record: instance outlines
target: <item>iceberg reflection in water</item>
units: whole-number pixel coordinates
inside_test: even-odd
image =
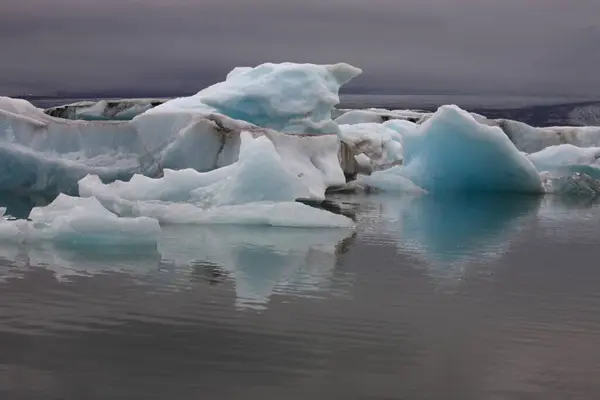
[[[428,276],[441,283],[454,283],[473,274],[489,274],[493,266],[530,232],[541,229],[555,241],[579,241],[595,237],[592,231],[581,231],[581,240],[567,227],[588,219],[597,212],[598,204],[591,202],[568,203],[559,197],[545,196],[427,194],[418,196],[361,195],[357,196],[340,195],[335,199],[350,204],[356,211],[356,229],[302,229],[259,226],[214,226],[162,225],[158,245],[136,246],[79,246],[49,242],[15,245],[0,244],[1,280],[21,278],[28,269],[40,267],[51,271],[57,280],[67,282],[75,276],[93,276],[114,273],[126,274],[152,290],[169,291],[188,290],[199,276],[211,283],[231,282],[235,288],[236,308],[266,308],[273,295],[288,297],[317,297],[337,294],[352,295],[356,271],[336,268],[343,253],[350,252],[344,257],[355,257],[363,243],[395,248],[398,253],[418,261],[411,264],[410,268],[424,268]],[[365,274],[383,261],[375,256],[359,272]]]
[[[187,266],[206,262],[235,279],[237,302],[238,307],[262,307],[267,303],[271,294],[302,295],[315,295],[318,290],[327,288],[332,282],[338,255],[347,247],[346,242],[353,239],[353,231],[344,229],[304,229],[261,227],[232,227],[228,226],[204,227],[187,227],[173,226],[163,228],[163,239],[158,246],[164,260],[178,266]]]
[[[376,243],[394,244],[403,254],[416,256],[426,264],[430,274],[438,278],[461,278],[465,274],[464,267],[471,264],[480,265],[496,260],[508,251],[511,244],[530,221],[535,219],[542,200],[539,196],[484,194],[449,194],[394,197],[384,195],[372,197],[363,205],[362,222],[367,221],[370,226],[366,234]],[[373,225],[374,220],[379,221]]]
[[[27,268],[40,267],[50,270],[58,280],[67,281],[73,276],[90,276],[115,272],[128,274],[144,283],[164,285],[174,290],[181,290],[186,288],[200,268],[209,280],[224,278],[234,280],[238,307],[263,308],[272,294],[283,294],[297,296],[315,296],[319,290],[329,287],[333,277],[337,258],[353,237],[353,231],[348,229],[305,229],[262,227],[200,226],[168,226],[163,226],[157,249],[153,246],[75,246],[46,242],[17,246],[0,245],[0,260],[3,280],[21,277]]]

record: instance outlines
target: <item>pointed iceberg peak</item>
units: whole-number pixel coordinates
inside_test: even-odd
[[[201,114],[222,114],[234,119],[249,122],[256,125],[288,133],[331,134],[339,134],[339,127],[332,119],[332,108],[339,103],[339,90],[343,85],[363,71],[348,64],[342,63],[331,65],[301,64],[285,62],[280,64],[267,63],[252,67],[236,67],[227,76],[225,80],[200,91],[196,95],[171,100],[148,111],[146,114],[182,112]]]
[[[362,69],[358,68],[346,63],[338,63],[331,65],[327,66],[328,70],[337,82],[340,87],[346,84],[359,75],[363,72]]]

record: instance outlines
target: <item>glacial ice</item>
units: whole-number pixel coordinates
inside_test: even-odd
[[[571,144],[580,147],[600,147],[600,127],[589,126],[583,127],[547,127],[541,128],[533,127],[521,122],[509,120],[497,120],[496,122],[502,129],[519,150],[528,153],[533,153],[538,152],[547,147],[564,144]]]
[[[86,120],[90,121],[103,120],[119,120],[123,121],[130,120],[150,109],[166,101],[166,99],[130,99],[108,100],[105,99],[96,101],[83,101],[50,108],[43,111],[46,114],[55,117],[74,120]]]
[[[545,171],[554,171],[582,166],[593,166],[600,169],[600,147],[579,147],[569,144],[550,146],[538,152],[528,155],[528,157],[534,165],[540,172]]]
[[[361,73],[360,69],[343,63],[332,65],[299,64],[289,63],[276,64],[266,63],[253,68],[244,67],[235,69],[228,75],[226,80],[202,90],[195,95],[171,100],[150,110],[145,114],[156,114],[178,112],[189,112],[199,114],[218,113],[259,126],[289,133],[338,133],[337,124],[332,121],[331,114],[333,107],[339,103],[338,91],[340,87]]]
[[[295,176],[289,166],[275,149],[275,145],[265,136],[254,138],[246,131],[241,136],[240,156],[236,163],[210,172],[202,173],[192,170],[171,171],[166,169],[164,178],[153,179],[138,175],[128,182],[118,181],[104,185],[97,176],[88,176],[79,181],[79,191],[81,196],[96,198],[108,209],[119,215],[132,217],[143,216],[155,218],[162,223],[185,224],[230,224],[308,227],[352,227],[353,223],[349,218],[295,202],[296,199],[317,198],[324,199],[325,187],[321,175],[315,174],[312,181],[306,176]]]
[[[153,219],[144,217],[134,218],[120,218],[106,209],[94,198],[71,197],[67,195],[61,194],[48,206],[34,208],[31,212],[28,221],[22,220],[10,220],[4,219],[0,221],[0,239],[9,241],[24,242],[30,242],[49,241],[65,245],[85,246],[90,245],[96,246],[137,245],[155,245],[160,229],[158,222]]]
[[[355,154],[365,154],[370,160],[371,168],[377,170],[402,163],[402,135],[395,130],[389,128],[383,124],[373,123],[361,123],[352,125],[340,125],[340,139],[351,147]]]
[[[376,171],[370,175],[362,175],[358,177],[356,183],[367,191],[378,192],[396,193],[419,194],[425,193],[424,190],[402,175],[402,167],[396,166],[380,171]]]
[[[286,159],[289,170],[306,181],[318,182],[315,177],[319,175],[324,186],[316,190],[322,196],[326,187],[344,184],[344,176],[338,161],[339,141],[335,135],[309,136],[298,136],[286,135],[241,121],[234,120],[218,114],[202,116],[179,113],[142,115],[129,122],[97,121],[72,121],[49,116],[26,101],[2,98],[0,102],[0,169],[4,172],[0,179],[0,191],[29,191],[76,194],[78,180],[89,174],[99,175],[103,181],[128,180],[135,174],[153,176],[160,175],[164,169],[176,169],[193,168],[199,171],[210,171],[237,161],[242,130],[250,131],[254,136],[266,136],[274,143],[277,150]]]
[[[540,177],[534,166],[523,154],[518,151],[501,129],[480,124],[468,113],[455,106],[443,106],[429,119],[418,127],[414,134],[403,136],[404,150],[404,162],[401,174],[427,191],[492,191],[542,193],[543,189]]]
[[[44,111],[23,100],[0,97],[0,190],[18,193],[36,192],[78,194],[96,199],[111,215],[130,218],[149,217],[164,223],[238,223],[304,226],[351,226],[349,219],[294,202],[298,200],[323,201],[327,189],[342,187],[359,173],[356,184],[369,190],[405,192],[490,191],[540,193],[565,181],[569,186],[588,185],[588,178],[599,179],[600,127],[567,127],[535,128],[515,121],[490,119],[445,105],[435,113],[412,110],[337,110],[339,88],[362,71],[347,64],[322,65],[285,63],[233,68],[225,80],[188,97],[161,102],[150,99],[88,102]],[[88,121],[61,119],[52,115],[94,120]],[[106,121],[102,119],[131,119],[131,121]]]

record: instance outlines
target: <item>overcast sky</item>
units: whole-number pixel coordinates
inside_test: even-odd
[[[237,65],[253,65],[268,61],[289,61],[323,63],[345,61],[362,68],[365,73],[352,84],[355,89],[387,90],[398,93],[431,93],[555,95],[600,95],[600,0],[94,0],[0,0],[0,94],[75,92],[115,92],[156,94],[194,92],[209,83],[222,79],[228,70]]]

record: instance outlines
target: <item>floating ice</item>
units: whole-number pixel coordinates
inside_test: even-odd
[[[556,175],[569,175],[575,172],[580,172],[585,173],[597,179],[600,178],[600,147],[579,147],[569,144],[550,146],[539,152],[528,155],[528,157],[540,172],[546,171],[554,173]]]
[[[143,170],[141,158],[145,152],[140,142],[136,130],[128,123],[92,123],[84,121],[70,121],[49,116],[26,101],[6,98],[0,98],[0,169],[2,173],[0,180],[0,189],[4,191],[29,191],[72,192],[76,185],[77,180],[89,173],[94,173],[107,180],[130,177],[134,173]]]
[[[97,198],[105,207],[122,216],[143,216],[155,218],[162,223],[189,224],[227,224],[308,227],[353,227],[352,221],[346,217],[295,202],[296,199],[324,198],[325,185],[320,174],[309,175],[299,176],[294,174],[290,166],[275,149],[275,145],[266,136],[254,138],[247,132],[243,132],[239,161],[232,165],[204,173],[191,170],[174,171],[166,170],[164,178],[154,179],[136,175],[131,181],[103,184],[98,177],[88,176],[80,181],[79,193],[83,196]]]
[[[226,80],[204,89],[193,96],[174,99],[154,108],[146,113],[155,114],[177,112],[189,112],[205,114],[218,113],[263,127],[291,133],[338,133],[338,128],[331,118],[332,107],[339,102],[338,92],[340,87],[361,73],[361,70],[347,64],[323,65],[286,63],[280,64],[266,63],[253,68],[236,68],[228,75]]]
[[[426,193],[423,189],[416,185],[411,181],[403,176],[401,167],[396,166],[385,170],[375,172],[368,176],[359,176],[356,183],[364,188],[368,191],[381,192],[391,192],[415,194]]]
[[[427,191],[492,191],[542,193],[543,189],[539,175],[531,162],[518,151],[501,129],[480,124],[468,113],[455,106],[443,106],[427,121],[418,127],[414,135],[404,135],[404,164],[402,174]]]
[[[317,191],[324,192],[325,187],[344,184],[344,176],[338,159],[339,139],[334,135],[311,136],[307,137],[286,135],[219,115],[196,116],[183,113],[143,115],[130,122],[96,121],[72,121],[49,116],[25,101],[3,98],[0,105],[0,169],[4,172],[0,178],[0,191],[34,191],[50,193],[76,193],[78,180],[89,174],[99,175],[103,181],[128,180],[135,174],[154,176],[161,174],[164,169],[178,169],[191,168],[201,171],[208,171],[234,163],[238,158],[241,130],[251,131],[253,136],[266,136],[274,143],[277,150],[286,160],[288,169],[303,180],[316,182],[319,175],[321,187]]]
[[[389,128],[383,124],[373,123],[362,123],[351,125],[340,125],[340,139],[351,147],[355,154],[363,154],[369,158],[371,168],[376,170],[396,165],[401,163],[403,158],[402,149],[402,135],[395,130]]]
[[[130,120],[150,109],[166,101],[166,99],[121,99],[117,100],[84,101],[50,108],[43,111],[48,115],[65,119],[94,121],[95,120]]]
[[[600,196],[600,181],[585,173],[577,172],[569,174],[563,172],[556,176],[549,172],[544,172],[541,174],[546,192],[559,195],[565,197],[596,198]],[[598,174],[598,170],[596,169],[596,174]]]
[[[155,245],[160,229],[158,222],[154,219],[142,217],[138,218],[121,218],[107,210],[95,198],[87,198],[71,197],[61,193],[50,205],[43,207],[37,207],[32,210],[28,221],[22,220],[0,220],[0,234],[2,240],[22,242],[50,241],[67,245],[85,246],[90,245],[96,246],[137,245]]]
[[[498,120],[497,123],[519,150],[528,153],[538,152],[547,147],[564,144],[570,144],[581,147],[600,147],[600,127],[586,126],[588,127],[558,127],[536,128],[521,122],[509,120]]]

